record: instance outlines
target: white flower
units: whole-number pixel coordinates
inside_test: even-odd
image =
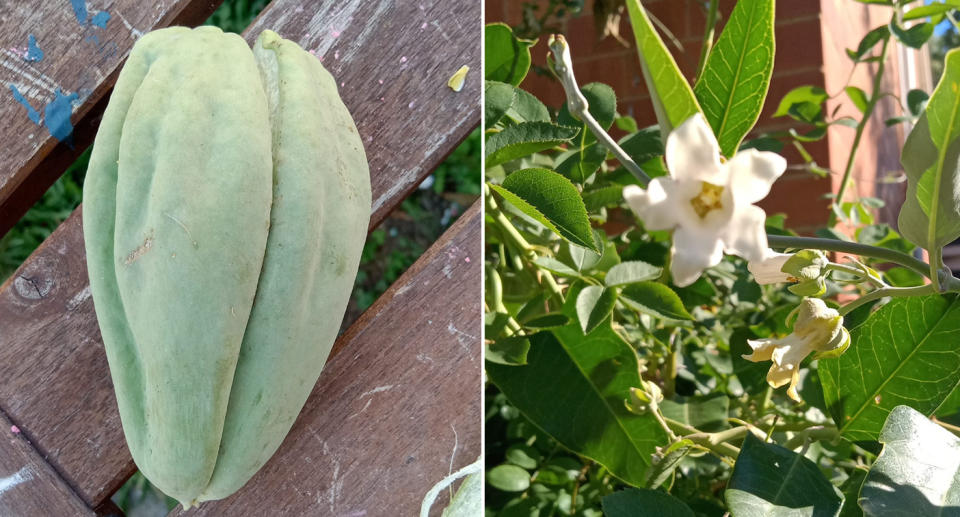
[[[794,254],[779,253],[768,250],[765,257],[758,261],[748,261],[748,269],[755,279],[757,283],[761,285],[790,282],[792,277],[788,274],[783,272],[782,269],[785,264]]]
[[[850,343],[850,334],[843,326],[843,319],[836,310],[828,307],[820,298],[804,298],[797,310],[797,317],[791,334],[779,339],[770,338],[747,341],[753,351],[750,355],[742,355],[745,359],[755,362],[770,360],[772,364],[767,376],[767,383],[775,389],[789,383],[788,396],[797,402],[801,401],[796,389],[798,378],[798,368],[803,359],[812,352],[818,352],[817,357],[835,356],[844,352]]]
[[[665,157],[670,176],[654,178],[645,190],[633,185],[624,188],[624,198],[649,230],[674,230],[671,253],[671,270],[675,284],[682,287],[694,283],[705,268],[719,264],[724,252],[738,255],[748,260],[761,260],[768,246],[764,226],[766,212],[752,204],[766,197],[772,184],[786,169],[786,161],[778,154],[751,149],[737,154],[724,163],[721,159],[716,137],[699,112],[673,130],[667,138]]]

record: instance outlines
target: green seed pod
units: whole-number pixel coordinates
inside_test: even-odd
[[[127,442],[137,466],[150,481],[186,506],[230,495],[246,483],[279,447],[317,380],[338,331],[356,273],[369,220],[371,199],[368,165],[356,127],[338,95],[335,81],[314,57],[268,30],[261,33],[252,52],[241,38],[212,27],[190,29],[175,27],[148,33],[137,42],[120,75],[97,135],[84,188],[83,223],[91,287]]]

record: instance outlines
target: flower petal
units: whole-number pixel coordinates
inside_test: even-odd
[[[730,186],[738,203],[756,203],[767,196],[774,181],[782,175],[786,168],[786,159],[775,153],[758,151],[754,148],[736,153],[724,166],[729,172]]]
[[[742,354],[743,358],[753,362],[759,362],[771,360],[772,355],[778,344],[778,340],[769,338],[763,338],[765,339],[751,340],[746,341],[753,351],[751,354]]]
[[[688,286],[698,279],[704,269],[717,265],[723,257],[723,247],[721,241],[708,233],[698,232],[693,229],[685,227],[680,227],[674,232],[671,253],[671,263],[670,267],[674,284],[680,287]]]
[[[665,151],[665,156],[667,167],[672,177],[680,181],[706,181],[722,186],[727,184],[726,168],[720,163],[719,147],[716,139],[711,129],[701,114],[697,113],[675,128],[668,136]]]
[[[755,261],[762,260],[768,248],[765,227],[766,214],[763,209],[753,205],[737,206],[722,238],[725,251],[729,254],[735,254],[749,261]]]
[[[769,284],[782,283],[790,281],[790,275],[782,271],[782,267],[794,254],[778,253],[774,252],[768,249],[764,258],[759,261],[752,261],[748,262],[748,269],[753,276],[758,284],[764,285]]]
[[[645,227],[649,230],[669,230],[675,228],[678,223],[678,211],[674,205],[677,201],[672,194],[675,190],[675,182],[669,178],[660,177],[652,179],[645,190],[635,185],[624,186],[623,196],[630,207],[643,222]]]

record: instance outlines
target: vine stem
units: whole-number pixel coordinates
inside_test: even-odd
[[[937,292],[932,284],[927,284],[922,286],[898,288],[896,287],[888,287],[874,290],[843,306],[838,309],[839,314],[842,316],[867,303],[889,296],[895,297],[918,296],[928,294],[933,294]]]
[[[719,0],[708,0],[709,5],[708,10],[706,24],[696,77],[698,81],[701,77],[705,68],[707,60],[712,50],[714,39],[715,29],[718,16],[718,12]]]
[[[824,267],[828,270],[841,272],[855,276],[872,284],[878,288],[883,288],[888,286],[882,280],[865,274],[865,272],[857,268],[843,264],[841,264],[830,262]]]
[[[930,276],[930,270],[928,264],[908,254],[894,250],[865,244],[832,239],[795,236],[767,235],[768,245],[773,248],[781,248],[816,249],[820,250],[847,253],[874,258],[904,266],[925,276]]]
[[[488,186],[484,184],[485,209],[487,214],[491,216],[513,246],[520,250],[525,260],[534,268],[538,271],[540,279],[547,285],[553,295],[557,297],[562,305],[564,299],[562,291],[550,272],[541,268],[530,259],[534,253],[533,245],[532,247],[498,207]]]
[[[623,166],[636,177],[641,184],[645,187],[650,183],[650,178],[641,168],[609,135],[590,113],[588,102],[580,90],[573,73],[573,67],[568,44],[562,35],[556,34],[550,36],[549,45],[554,57],[553,67],[562,85],[566,95],[568,108],[571,114],[583,122],[597,138],[598,142],[608,149]]]
[[[731,458],[736,459],[740,452],[739,448],[726,442],[745,436],[748,431],[747,427],[740,427],[731,429],[716,433],[705,433],[696,428],[666,417],[661,417],[672,432],[719,455]]]
[[[879,58],[877,71],[873,81],[871,96],[864,111],[863,116],[857,126],[854,139],[838,192],[833,203],[837,207],[843,200],[843,196],[846,190],[852,171],[855,159],[865,128],[871,117],[877,103],[881,96],[880,90],[881,82],[885,69],[885,65],[890,39],[889,35],[884,40]],[[831,210],[828,227],[833,227],[836,223],[836,212]]]

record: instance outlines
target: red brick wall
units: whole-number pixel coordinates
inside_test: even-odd
[[[807,84],[823,87],[831,94],[842,91],[852,65],[843,52],[843,48],[855,48],[863,34],[881,23],[880,7],[869,8],[851,0],[777,0],[775,25],[777,49],[773,76],[767,101],[757,127],[761,131],[783,129],[796,125],[790,118],[770,118],[784,94],[796,86]],[[576,75],[581,84],[597,81],[609,84],[617,92],[620,112],[634,116],[642,126],[656,122],[640,70],[628,17],[624,13],[619,32],[631,46],[625,47],[612,38],[598,40],[592,15],[592,2],[587,2],[584,14],[567,20],[565,34],[571,46]],[[788,225],[800,231],[810,231],[827,222],[829,202],[822,196],[838,187],[854,131],[845,127],[833,127],[825,139],[804,146],[818,164],[833,171],[832,178],[820,179],[797,167],[802,161],[794,149],[785,147],[784,154],[792,166],[761,205],[771,213],[784,212],[788,214]],[[854,174],[861,195],[876,195],[877,172],[898,169],[898,149],[903,135],[897,130],[885,130],[882,120],[900,114],[894,100],[889,99],[879,107],[875,122],[869,126],[860,150]],[[682,71],[691,79],[696,69],[705,22],[705,13],[696,0],[644,0],[643,5],[666,26],[683,45],[683,52],[667,42]],[[551,78],[531,72],[521,86],[534,93],[551,106],[559,106],[563,99],[562,87]],[[521,21],[521,2],[513,0],[485,0],[487,22],[502,21],[514,26]],[[898,93],[899,89],[895,52],[891,51],[883,90]],[[533,63],[544,67],[547,48],[545,36],[532,49]],[[873,71],[862,67],[851,83],[869,91]],[[717,34],[722,30],[723,21],[734,5],[734,0],[720,0],[721,21]],[[831,100],[830,109],[839,102],[842,112],[854,109],[844,95]]]

